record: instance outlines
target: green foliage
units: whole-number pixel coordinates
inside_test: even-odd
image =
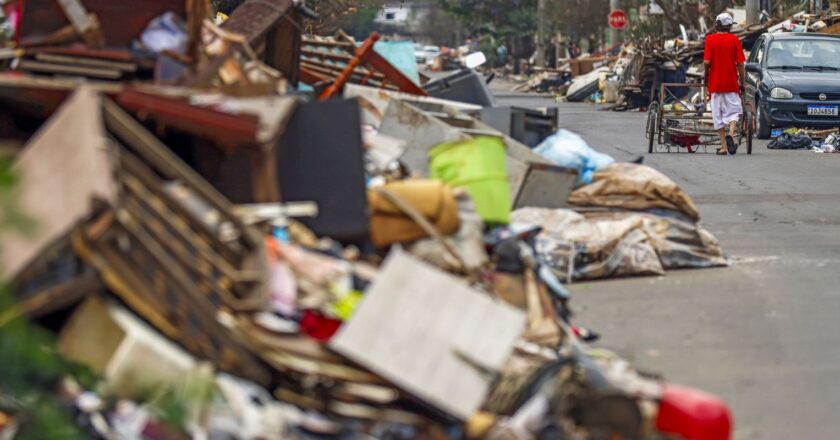
[[[23,234],[29,234],[33,232],[33,223],[18,209],[17,202],[17,195],[15,189],[18,179],[13,172],[10,161],[5,158],[0,158],[0,230],[6,231],[11,230]]]
[[[633,23],[630,27],[626,40],[630,41],[637,40],[641,40],[647,37],[653,37],[664,35],[662,19],[659,17],[654,17],[647,20]]]
[[[23,422],[16,438],[27,440],[63,439],[70,440],[89,438],[76,425],[55,396],[55,390],[61,378],[70,375],[91,386],[96,382],[95,376],[82,367],[67,362],[57,354],[53,334],[28,322],[19,312],[15,302],[7,290],[0,286],[0,404],[3,410],[12,412]],[[31,224],[18,208],[15,187],[18,181],[8,160],[0,159],[0,231],[31,232]]]
[[[440,0],[441,4],[446,11],[458,18],[470,33],[479,34],[488,34],[498,38],[506,38],[533,33],[537,17],[537,0]]]
[[[354,14],[341,17],[337,22],[337,27],[343,29],[349,34],[354,36],[358,39],[363,39],[368,37],[374,30],[374,20],[381,9],[381,5],[377,4],[366,4],[358,9]]]
[[[85,368],[66,362],[55,350],[54,336],[47,331],[30,323],[17,312],[14,302],[6,291],[1,291],[0,296],[0,395],[6,400],[15,403],[4,409],[13,411],[24,422],[16,438],[34,440],[53,439],[72,440],[90,438],[80,430],[55,396],[55,391],[60,380],[67,375],[81,380],[86,385],[93,386],[96,382],[96,377]]]

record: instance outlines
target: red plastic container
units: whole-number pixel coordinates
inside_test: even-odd
[[[715,396],[693,389],[677,385],[665,384],[659,410],[656,421],[656,428],[661,433],[674,435],[687,440],[730,440],[732,431],[732,417],[729,409],[723,401]]]

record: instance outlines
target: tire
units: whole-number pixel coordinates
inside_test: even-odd
[[[651,154],[654,152],[654,145],[658,129],[659,121],[659,103],[655,101],[649,104],[646,131],[648,139],[648,153]]]
[[[761,108],[760,102],[756,97],[756,125],[757,123],[756,137],[759,139],[770,139],[771,131],[770,123],[766,118],[765,112]]]
[[[754,133],[754,126],[755,120],[752,111],[748,110],[745,114],[745,130],[747,149],[747,154],[750,155],[752,154],[753,139]]]

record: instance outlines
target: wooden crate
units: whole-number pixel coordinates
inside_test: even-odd
[[[269,370],[248,348],[246,343],[220,322],[222,315],[263,309],[268,299],[265,252],[261,235],[234,215],[231,205],[131,117],[110,100],[104,99],[103,115],[108,133],[113,136],[116,158],[114,175],[119,189],[115,206],[99,215],[79,229],[73,236],[74,249],[87,261],[98,269],[105,284],[137,313],[197,357],[211,361],[220,368],[264,384],[270,382]],[[171,188],[174,181],[186,197],[180,197]]]

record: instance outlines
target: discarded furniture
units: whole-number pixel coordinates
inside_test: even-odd
[[[558,108],[533,109],[510,106],[502,107],[486,107],[481,110],[480,119],[486,124],[500,131],[506,135],[527,146],[534,147],[538,145],[549,136],[557,132],[558,128]]]
[[[111,0],[84,0],[83,4],[87,11],[97,17],[105,46],[111,48],[130,48],[132,41],[138,38],[152,19],[166,12],[173,12],[186,19],[186,2],[182,0],[133,0],[130,8],[126,8],[125,4]],[[66,15],[59,2],[54,0],[18,0],[22,10],[17,38],[25,41],[48,36],[71,24],[71,19]],[[74,1],[63,0],[64,3],[70,3]]]
[[[19,237],[4,237],[3,266],[9,276],[24,273],[38,255],[69,237],[73,249],[86,265],[95,268],[104,285],[143,318],[198,358],[209,360],[222,369],[267,385],[271,379],[269,371],[218,318],[219,313],[258,310],[265,306],[267,296],[264,243],[259,233],[241,222],[228,202],[119,106],[89,89],[82,89],[70,98],[24,150],[16,164],[22,174],[21,193],[37,210],[30,212],[44,227],[36,242]],[[31,292],[26,296],[34,301],[42,292]]]
[[[277,0],[273,1],[259,0],[246,0],[234,10],[230,17],[222,26],[224,30],[238,34],[243,35],[250,46],[256,49],[266,64],[280,71],[291,84],[296,85],[299,78],[299,67],[301,36],[300,32],[302,20],[293,0]]]
[[[323,100],[337,96],[342,87],[349,82],[400,91],[426,97],[426,92],[374,50],[374,45],[380,38],[378,33],[374,33],[358,47],[352,39],[342,34],[337,38],[327,38],[313,37],[304,39],[301,55],[301,72],[302,80],[311,85],[321,85],[325,87],[318,97]]]
[[[519,191],[514,200],[513,209],[517,209],[529,207],[556,209],[569,207],[569,197],[575,188],[578,174],[578,170],[539,163],[530,163]]]
[[[494,104],[493,96],[481,75],[471,69],[462,69],[450,75],[430,82],[424,85],[424,90],[433,97],[472,104],[479,105],[483,107],[492,107]]]

